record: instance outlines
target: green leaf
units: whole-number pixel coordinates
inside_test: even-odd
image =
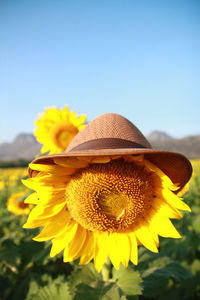
[[[198,273],[200,274],[200,260],[198,259],[194,259],[193,263],[191,264],[190,269],[192,274],[195,275]]]
[[[20,262],[20,254],[19,249],[15,243],[11,240],[7,240],[3,242],[0,248],[0,261],[4,262],[11,270],[12,272],[12,267],[16,267]],[[13,272],[15,272],[14,270],[13,268]]]
[[[142,285],[141,287],[142,280],[140,276],[139,272],[135,271],[130,267],[125,268],[121,264],[119,270],[113,269],[113,279],[115,279],[117,283],[117,284],[125,294],[130,295],[141,295],[142,293]]]
[[[98,294],[97,293],[96,289],[89,286],[85,284],[79,284],[77,287],[76,296],[75,294],[74,300],[86,300],[84,299],[91,300],[98,300],[100,299]]]
[[[50,247],[48,242],[46,243],[42,243],[36,242],[32,240],[27,240],[29,241],[21,241],[20,245],[19,245],[23,260],[23,264],[26,265],[30,263],[36,263],[44,265],[50,260],[50,256],[49,255],[50,251]]]
[[[149,297],[156,297],[162,295],[164,295],[169,288],[174,285],[174,281],[179,283],[180,282],[191,277],[191,275],[188,270],[187,270],[178,263],[176,262],[170,262],[170,260],[166,257],[154,261],[155,266],[150,268],[143,272],[142,277],[144,281],[143,282],[144,291],[143,292],[144,296]],[[163,265],[166,263],[166,266]]]
[[[149,276],[143,277],[143,286],[144,290],[143,291],[143,295],[147,297],[156,297],[163,293],[168,287],[169,282],[169,278],[164,276],[159,276],[158,272],[156,272],[156,268],[152,269],[154,270],[150,269],[147,271],[150,272],[152,272],[152,274],[150,273]],[[155,272],[157,273],[154,273]]]
[[[74,270],[69,277],[70,284],[73,288],[74,287],[80,283],[88,284],[89,285],[96,282],[100,280],[102,280],[101,274],[96,271],[93,263],[89,263],[88,265],[81,266],[79,265],[74,268]]]
[[[56,281],[53,281],[49,284],[47,286],[41,287],[37,293],[37,295],[32,296],[34,297],[28,298],[31,300],[53,300],[57,299],[62,300],[72,300],[72,297],[69,290],[69,286],[67,282],[59,282],[58,280],[54,280]]]
[[[118,285],[113,283],[112,285],[109,285],[109,289],[108,290],[105,294],[101,299],[102,300],[123,300],[123,299],[122,297],[124,297],[125,297],[124,300],[128,300],[126,298],[125,295],[121,296],[121,290]]]
[[[92,287],[82,283],[76,286],[76,294],[74,298],[74,300],[113,300],[108,294],[107,296],[107,292],[111,290],[114,284],[115,283],[109,283],[109,284],[103,281],[99,281],[97,285],[94,287]],[[116,300],[118,300],[117,298]]]

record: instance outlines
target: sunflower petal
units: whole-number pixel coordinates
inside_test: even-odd
[[[78,160],[78,159],[73,157],[65,158],[60,157],[58,158],[54,158],[54,160],[55,164],[66,167],[67,168],[84,168],[88,166],[88,163],[87,162],[82,160]]]
[[[178,208],[178,209],[191,212],[191,209],[190,208],[184,201],[180,200],[180,198],[171,191],[168,189],[162,189],[161,192],[162,195],[165,200],[168,203],[173,207]]]
[[[95,267],[98,272],[100,271],[107,257],[108,253],[108,236],[107,232],[95,232],[95,252],[94,263]]]
[[[38,204],[38,195],[35,191],[34,193],[30,194],[24,201],[25,204]]]
[[[69,262],[74,260],[75,259],[79,257],[79,254],[84,244],[85,240],[87,236],[87,232],[83,227],[79,225],[77,230],[76,234],[71,242],[65,247],[64,252],[64,257],[63,261],[65,262]]]
[[[157,213],[152,219],[150,222],[150,230],[158,233],[160,236],[165,237],[177,238],[181,238],[181,236],[175,228],[169,219],[162,214]]]
[[[56,222],[49,222],[41,232],[37,236],[33,238],[33,240],[38,241],[44,241],[49,240],[60,234],[62,234],[63,231],[67,230],[67,229],[71,223],[70,219],[71,217],[70,213],[64,211],[63,210],[59,217],[56,218]]]
[[[87,237],[85,242],[82,248],[80,260],[79,265],[87,264],[93,259],[94,255],[95,247],[94,248],[95,244],[94,234],[88,231],[87,233]]]
[[[91,162],[94,163],[107,163],[111,161],[111,158],[108,156],[100,156],[96,157],[93,157]]]
[[[121,261],[122,263],[126,268],[128,265],[130,254],[130,242],[127,234],[119,233],[111,233],[109,236],[109,256],[111,261],[116,269],[120,269],[119,268]]]
[[[137,265],[138,263],[138,246],[136,237],[134,233],[129,233],[131,234],[128,234],[130,241],[131,248],[130,255],[130,260],[131,260],[133,264]]]
[[[71,221],[71,223],[64,232],[60,235],[56,237],[52,240],[52,246],[50,254],[50,257],[53,257],[62,251],[73,239],[75,235],[78,228],[78,224],[74,221]]]
[[[30,163],[29,165],[30,169],[38,171],[41,171],[53,174],[59,174],[59,176],[65,175],[69,175],[73,174],[76,170],[77,169],[69,168],[65,168],[61,166],[55,165],[40,164],[34,163]]]
[[[157,253],[158,251],[156,244],[147,226],[149,225],[142,225],[144,226],[140,226],[137,230],[136,228],[135,232],[134,232],[136,236],[143,245],[148,249],[153,252]]]

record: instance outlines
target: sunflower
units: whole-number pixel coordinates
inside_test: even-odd
[[[80,258],[79,264],[86,264],[93,260],[96,270],[100,271],[108,256],[117,270],[121,263],[127,268],[129,261],[137,265],[138,260],[138,245],[142,245],[153,252],[158,252],[159,242],[159,236],[177,238],[181,237],[173,225],[170,219],[182,219],[182,214],[180,210],[190,211],[189,207],[176,194],[178,188],[164,172],[142,155],[126,155],[78,157],[55,157],[52,164],[34,163],[30,164],[30,169],[34,171],[35,177],[25,180],[24,184],[35,191],[24,202],[35,205],[23,227],[28,228],[44,227],[40,233],[33,240],[38,241],[52,240],[51,258],[63,251],[63,262],[69,262]]]
[[[14,193],[8,198],[7,205],[8,211],[16,215],[21,215],[28,214],[33,205],[31,204],[26,204],[24,201],[24,200],[27,196],[28,192],[30,194],[29,190],[25,190],[27,191],[22,191]]]
[[[59,153],[64,151],[67,147],[76,134],[85,127],[86,116],[82,115],[77,118],[76,115],[76,111],[70,112],[70,111],[67,105],[63,109],[59,109],[55,107],[51,108],[46,108],[44,113],[39,115],[39,120],[34,121],[37,127],[34,132],[35,137],[39,143],[43,144],[43,147],[41,149],[41,153],[49,152],[49,154]]]

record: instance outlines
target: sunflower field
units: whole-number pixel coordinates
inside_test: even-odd
[[[21,228],[27,219],[27,214],[32,206],[21,202],[31,192],[21,184],[21,180],[27,177],[27,168],[16,168],[0,169],[0,203],[1,207],[0,214],[1,219],[0,226],[0,299],[9,299],[44,300],[57,299],[94,300],[156,299],[200,299],[200,190],[200,161],[196,160],[191,162],[193,167],[193,176],[189,183],[189,187],[183,197],[185,201],[191,208],[191,213],[185,212],[182,221],[173,221],[181,235],[181,239],[160,238],[159,253],[154,253],[141,246],[139,250],[138,265],[134,265],[130,262],[127,268],[121,266],[118,271],[107,262],[101,272],[97,272],[92,262],[80,267],[79,260],[64,264],[61,253],[50,259],[50,242],[36,242],[31,239],[39,233],[39,229],[28,230]],[[13,199],[18,199],[17,205],[13,205]]]

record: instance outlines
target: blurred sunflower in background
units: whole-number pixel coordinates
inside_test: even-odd
[[[35,137],[39,143],[43,144],[43,147],[41,149],[41,153],[49,152],[49,154],[59,153],[64,151],[67,147],[76,134],[85,127],[84,123],[86,122],[86,115],[82,115],[79,117],[76,116],[76,111],[70,112],[70,111],[67,105],[65,105],[64,109],[60,109],[55,107],[50,108],[46,108],[44,113],[39,114],[39,119],[35,121],[35,126],[37,127],[34,132]]]
[[[120,263],[127,267],[130,260],[137,265],[138,257],[138,245],[143,245],[152,252],[158,252],[159,236],[175,238],[181,237],[169,219],[182,219],[182,214],[179,210],[190,211],[190,209],[177,194],[185,186],[191,175],[191,166],[188,160],[180,154],[153,150],[148,142],[135,126],[126,119],[116,114],[106,114],[90,122],[85,129],[78,134],[71,143],[67,152],[51,156],[46,156],[38,158],[29,165],[29,174],[31,178],[24,181],[25,186],[36,191],[26,199],[25,203],[35,205],[29,216],[24,228],[44,227],[40,234],[33,239],[37,241],[52,240],[51,257],[63,251],[64,262],[69,262],[80,258],[80,264],[88,264],[93,258],[96,269],[100,271],[108,256],[115,268],[119,269]]]
[[[24,203],[24,199],[29,195],[30,195],[30,190],[27,189],[27,190],[14,193],[8,198],[7,203],[7,210],[16,215],[21,215],[28,214],[33,206],[32,204],[28,204]]]

